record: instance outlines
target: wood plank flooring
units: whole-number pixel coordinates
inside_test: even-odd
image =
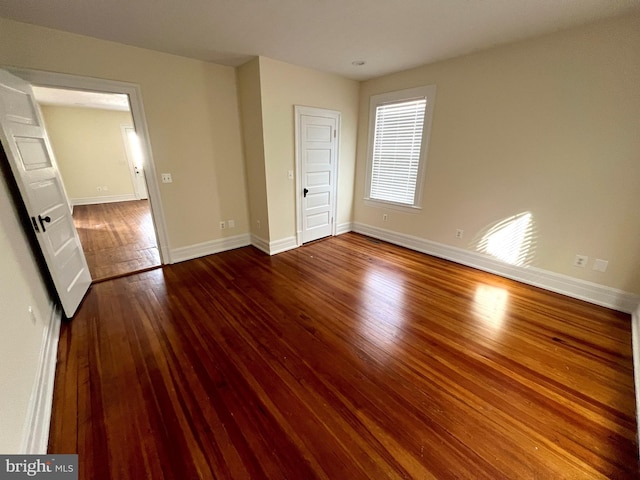
[[[75,319],[62,325],[49,449],[53,453],[80,453],[80,479],[449,479],[554,479],[639,478],[629,316],[350,233],[270,257],[248,247],[93,285]]]
[[[73,217],[93,280],[98,281],[161,265],[148,199],[135,201],[120,202],[90,205],[79,205],[74,207]]]

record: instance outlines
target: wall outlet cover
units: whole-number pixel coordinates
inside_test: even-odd
[[[588,256],[582,255],[576,255],[574,261],[574,266],[580,267],[583,268],[585,267],[588,261]]]
[[[605,272],[608,266],[608,261],[601,259],[597,259],[594,261],[593,270],[594,270],[602,272]]]

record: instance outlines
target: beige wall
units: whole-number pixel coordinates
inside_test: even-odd
[[[640,214],[640,48],[640,16],[615,19],[367,81],[361,87],[354,221],[470,250],[472,239],[488,225],[517,213],[531,211],[537,226],[537,247],[533,265],[546,270],[640,294]],[[438,85],[422,209],[417,215],[368,206],[363,202],[367,141],[369,97],[373,94],[430,84]],[[608,259],[610,268],[604,274],[591,269],[594,258]],[[589,255],[588,268],[573,267],[575,254]],[[464,229],[464,239],[456,240],[454,231]],[[382,223],[382,213],[388,213],[389,221]]]
[[[330,74],[308,69],[263,57],[259,57],[262,94],[264,137],[264,150],[266,169],[270,233],[271,241],[296,236],[295,182],[288,179],[287,172],[295,168],[294,105],[301,105],[341,111],[341,141],[339,153],[338,191],[337,196],[338,207],[337,224],[351,222],[355,163],[355,154],[358,108],[358,82]]]
[[[137,83],[141,88],[157,173],[173,173],[173,183],[160,186],[171,248],[182,247],[248,232],[248,215],[235,72],[232,68],[11,21],[0,18],[0,64]],[[236,229],[219,230],[219,220],[236,220]]]
[[[134,126],[130,113],[111,110],[43,105],[41,108],[48,134],[67,193],[72,202],[87,198],[133,195],[134,191],[121,129],[121,125]],[[106,186],[108,190],[98,191],[97,188]]]
[[[242,122],[244,153],[247,178],[247,187],[250,223],[250,232],[266,242],[270,241],[265,162],[261,85],[260,80],[260,68],[259,59],[255,58],[237,69],[239,102]]]
[[[0,180],[0,260],[0,343],[0,435],[0,452],[7,454],[20,453],[20,446],[33,386],[39,366],[41,346],[44,332],[50,320],[50,302],[48,293],[21,225],[4,176]],[[8,171],[8,165],[0,150],[0,159]],[[28,311],[32,307],[33,315]]]

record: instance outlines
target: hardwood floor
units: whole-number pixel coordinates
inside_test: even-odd
[[[79,453],[81,479],[311,479],[462,478],[485,479],[547,479],[638,478],[630,316],[353,234],[344,234],[271,257],[248,247],[94,285],[74,320],[62,325],[49,447],[50,453]]]
[[[133,201],[88,205],[79,205],[74,207],[73,217],[93,280],[98,281],[154,267],[161,264],[148,200]]]

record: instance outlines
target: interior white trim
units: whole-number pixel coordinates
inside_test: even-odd
[[[172,263],[176,263],[226,251],[250,245],[251,241],[249,234],[241,234],[235,236],[223,238],[196,244],[185,247],[176,248],[171,250],[171,255]]]
[[[100,92],[124,94],[128,95],[131,109],[131,114],[142,146],[145,152],[144,166],[152,216],[154,224],[162,263],[171,263],[171,260],[166,223],[154,161],[142,98],[142,92],[140,86],[133,83],[58,73],[10,67],[5,67],[9,72],[37,86],[65,88]]]
[[[336,231],[335,235],[340,235],[352,231],[353,227],[352,221],[340,224],[336,225]]]
[[[300,193],[303,189],[301,161],[302,157],[301,132],[301,117],[305,115],[327,117],[336,120],[336,152],[334,170],[334,176],[332,186],[333,203],[332,216],[332,231],[331,235],[336,236],[336,229],[335,220],[337,217],[337,197],[340,148],[341,122],[341,112],[327,109],[296,105],[294,106],[295,128],[294,136],[295,146],[295,191],[296,219],[296,246],[301,246],[302,242],[303,218],[302,203],[300,200]],[[279,250],[277,253],[285,250]]]
[[[382,229],[356,222],[353,226],[353,231],[414,250],[492,273],[574,298],[627,313],[633,312],[640,303],[640,295],[635,294],[549,271],[533,267],[520,267],[507,264],[483,254],[430,241],[422,238]]]
[[[636,400],[636,413],[638,433],[638,438],[640,438],[640,374],[640,304],[632,314],[632,348],[634,372],[634,376]],[[639,446],[639,458],[640,456],[640,444]]]
[[[296,238],[294,236],[272,241],[269,242],[269,254],[274,255],[286,251],[297,248],[299,246]]]
[[[269,255],[270,254],[269,247],[269,242],[266,240],[254,234],[251,234],[251,245],[252,245],[263,252]]]
[[[89,205],[107,203],[111,203],[128,201],[132,201],[136,200],[136,196],[133,194],[122,194],[118,195],[101,196],[91,197],[69,198],[72,207],[78,205]]]
[[[29,454],[47,454],[52,407],[56,368],[57,356],[62,313],[61,309],[54,303],[52,303],[49,321],[44,330],[42,340],[39,358],[39,364],[28,407],[26,420],[23,429],[20,453]]]
[[[263,252],[269,255],[274,255],[289,250],[294,249],[298,247],[297,238],[292,236],[273,241],[268,241],[251,233],[251,245],[252,245]]]

